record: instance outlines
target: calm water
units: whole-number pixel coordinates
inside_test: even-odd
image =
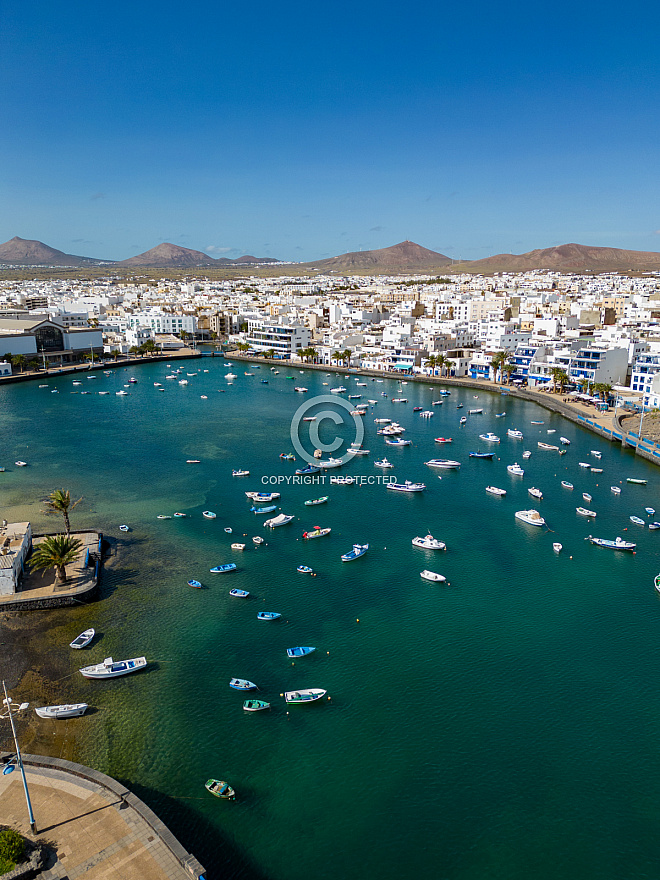
[[[660,852],[660,765],[658,653],[660,606],[652,581],[660,566],[660,534],[631,524],[628,517],[660,504],[658,471],[633,455],[529,403],[491,393],[454,389],[431,420],[420,419],[411,409],[440,398],[436,390],[410,383],[399,395],[395,379],[356,388],[354,377],[257,369],[229,385],[221,358],[183,363],[189,386],[166,380],[164,364],[149,364],[72,384],[71,377],[0,388],[1,515],[53,530],[56,521],[40,513],[43,495],[60,486],[85,499],[73,516],[77,526],[98,527],[118,540],[116,557],[104,580],[102,601],[73,611],[61,635],[63,645],[89,624],[102,634],[85,654],[87,662],[147,655],[150,670],[122,680],[100,684],[72,677],[61,697],[89,701],[98,713],[75,721],[81,742],[80,760],[125,781],[146,799],[215,876],[285,880],[424,877],[450,880],[657,877]],[[420,496],[397,495],[380,486],[281,486],[281,510],[297,519],[268,535],[243,492],[262,489],[261,476],[292,475],[297,464],[280,461],[279,452],[290,451],[289,422],[299,404],[339,383],[378,402],[364,418],[368,455],[343,468],[342,473],[375,475],[374,461],[386,453],[399,479],[424,479],[429,489]],[[231,676],[250,678],[273,705],[271,712],[243,713],[244,695],[227,687]],[[287,710],[280,695],[287,688],[326,687],[331,701]],[[412,447],[386,447],[372,420],[377,416],[400,420]],[[630,537],[638,542],[638,554],[612,553],[584,542],[587,534]],[[229,780],[239,793],[236,803],[219,802],[202,789],[209,775]],[[468,459],[468,451],[489,448],[477,435],[488,430],[502,436],[493,462]],[[429,531],[449,545],[446,553],[415,550],[410,539]],[[540,509],[550,530],[535,529],[513,519],[516,509]],[[424,466],[425,459],[447,456],[463,462],[461,471],[440,473]],[[566,457],[537,449],[537,439],[558,443],[561,434],[573,441]],[[339,560],[354,542],[371,544],[366,556],[348,565]],[[593,494],[594,523],[575,515],[584,490]],[[318,646],[315,654],[292,663],[284,650],[298,644]],[[300,533],[314,525],[331,526],[332,535],[305,544]],[[425,567],[446,575],[452,586],[429,584],[418,576]],[[234,560],[238,572],[212,576],[209,567]],[[127,398],[114,395],[131,374],[139,379]],[[525,479],[509,476],[505,466],[517,460],[525,466]],[[257,610],[280,611],[280,622],[259,622]],[[306,509],[304,499],[329,494],[327,505]],[[485,409],[459,429],[459,419],[471,406]],[[483,492],[488,483],[508,490],[504,499]],[[233,586],[251,591],[247,601],[227,596]],[[507,439],[508,426],[523,430],[525,441]],[[301,562],[315,568],[317,578],[295,572]],[[594,475],[577,464],[589,460],[605,472]],[[233,467],[250,468],[249,478],[231,478]],[[527,495],[530,485],[544,490],[541,503]],[[191,576],[205,583],[201,592],[185,586]],[[625,484],[628,476],[648,479],[647,487]],[[267,546],[254,549],[251,536],[266,535]],[[236,539],[249,543],[243,554],[229,549]],[[175,511],[186,512],[187,519],[156,520]],[[309,387],[309,395],[293,393],[298,381]],[[200,516],[206,508],[218,512],[214,522]],[[455,438],[452,445],[433,444],[442,435]],[[391,404],[391,396],[407,396],[408,404]],[[559,485],[563,478],[576,484],[572,493]],[[558,539],[565,547],[558,557],[551,548]]]

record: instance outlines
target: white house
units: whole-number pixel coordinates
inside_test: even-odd
[[[16,592],[20,576],[23,571],[25,560],[31,547],[32,539],[31,526],[30,522],[14,523],[9,523],[3,520],[0,529],[0,595],[10,595]]]

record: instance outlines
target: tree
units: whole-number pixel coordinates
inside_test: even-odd
[[[348,364],[350,367],[350,360],[352,353],[350,349],[345,349],[341,354],[341,358],[343,362]]]
[[[158,350],[155,341],[152,339],[147,339],[143,344],[142,349],[147,353],[152,354]]]
[[[60,489],[50,493],[45,503],[49,509],[49,511],[61,513],[63,517],[67,536],[70,536],[70,526],[69,513],[82,501],[82,497],[72,503],[69,490]]]
[[[440,374],[442,377],[442,371],[446,361],[446,356],[442,353],[436,356],[435,361],[436,367],[440,369]]]
[[[559,394],[563,393],[564,388],[568,381],[568,376],[563,368],[559,367],[554,367],[551,372],[553,383],[553,389],[556,389],[557,385],[559,385]]]
[[[39,362],[37,358],[33,358],[29,360],[27,365],[30,370],[34,372],[38,370],[39,366]]]
[[[308,354],[308,358],[313,361],[317,358],[318,354],[317,350],[313,347],[309,347],[307,350]]]
[[[264,357],[270,359],[274,359],[276,353],[274,349],[271,348],[269,349],[263,353]]]
[[[12,360],[12,364],[19,367],[22,374],[24,366],[28,362],[24,355],[19,354],[14,356]]]
[[[136,355],[140,353],[139,348],[136,346],[131,346],[129,349],[129,353],[135,355]]]
[[[445,375],[448,377],[450,374],[451,369],[454,365],[453,361],[445,357],[444,362],[444,367],[446,371]]]
[[[337,351],[333,352],[332,356],[332,360],[337,361],[343,361],[343,353],[337,350]]]
[[[508,362],[502,366],[501,371],[506,373],[507,379],[507,384],[511,384],[511,376],[517,369],[516,365]]]
[[[433,355],[429,356],[426,362],[426,366],[430,368],[432,372],[432,375],[435,375],[435,370],[437,361],[436,360],[436,356]]]
[[[510,354],[503,349],[492,356],[490,365],[493,370],[493,381],[496,383],[498,371],[501,373],[502,367],[510,359]]]
[[[55,567],[57,581],[61,583],[67,583],[66,566],[74,562],[84,545],[80,540],[64,535],[46,537],[33,551],[30,561],[31,568],[35,570],[44,570]]]

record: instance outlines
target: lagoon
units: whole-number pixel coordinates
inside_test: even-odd
[[[456,880],[577,877],[610,880],[655,875],[660,853],[655,824],[660,792],[656,675],[660,601],[652,582],[660,567],[660,534],[629,522],[648,506],[659,508],[657,470],[638,457],[525,400],[455,387],[430,419],[420,419],[413,406],[430,409],[439,389],[409,382],[402,394],[395,379],[356,388],[353,377],[279,367],[279,372],[236,363],[232,385],[220,358],[184,363],[185,387],[163,378],[169,371],[161,362],[120,369],[74,388],[70,376],[0,388],[0,492],[2,518],[32,521],[35,530],[55,530],[56,520],[41,513],[40,498],[60,486],[85,499],[73,514],[74,527],[97,527],[116,541],[99,602],[72,611],[60,629],[63,646],[88,625],[102,634],[84,656],[85,663],[147,655],[149,670],[116,682],[90,682],[75,674],[61,684],[61,700],[86,701],[99,710],[75,721],[76,759],[124,781],[146,800],[215,877],[281,880],[440,877]],[[367,481],[358,486],[272,484],[305,464],[278,458],[291,450],[290,422],[300,404],[342,382],[350,393],[377,400],[364,417],[366,455],[340,469],[345,474],[375,477],[374,461],[387,454],[397,480],[423,480],[429,488],[421,495],[402,495]],[[295,521],[270,532],[243,492],[280,490],[279,507]],[[232,677],[254,680],[271,711],[246,714],[242,694],[228,687]],[[320,704],[286,707],[281,693],[306,686],[326,688],[331,699]],[[407,448],[386,446],[373,419],[394,418],[406,427]],[[584,541],[589,534],[637,541],[636,555],[609,552]],[[238,793],[234,804],[213,799],[202,788],[210,775],[228,780]],[[502,437],[493,461],[467,458],[488,430]],[[550,529],[535,529],[515,519],[515,511],[534,507],[544,516]],[[429,532],[447,544],[447,552],[418,550],[410,541]],[[437,472],[423,464],[434,456],[460,460],[461,470]],[[573,441],[565,457],[536,447],[561,435]],[[347,565],[339,559],[355,543],[370,543],[367,555]],[[304,543],[301,532],[316,525],[333,528],[328,537]],[[591,493],[595,522],[576,515],[584,491]],[[286,648],[314,644],[313,655],[290,661]],[[600,450],[602,475],[578,467]],[[452,586],[421,580],[424,568],[444,574]],[[212,576],[210,567],[237,562],[237,572]],[[484,408],[461,429],[458,419],[470,408]],[[276,622],[257,621],[261,609],[283,614]],[[514,460],[524,465],[523,480],[506,473]],[[328,494],[329,503],[309,509],[303,501]],[[502,499],[484,492],[488,484],[508,490]],[[125,397],[115,396],[132,375],[138,379]],[[250,591],[248,600],[229,597],[232,587]],[[506,437],[510,426],[524,432],[524,442]],[[539,503],[527,494],[530,485],[544,491]],[[316,578],[295,571],[300,564],[313,567]],[[250,469],[250,477],[231,477],[232,468]],[[626,484],[626,477],[647,479],[648,486]],[[434,444],[436,436],[454,437],[451,445]],[[191,577],[204,583],[201,591],[186,586]],[[263,535],[267,546],[253,547],[253,535]],[[229,548],[235,540],[247,543],[243,552]],[[71,655],[70,673],[84,664]],[[186,518],[158,520],[179,510]],[[345,444],[355,438],[342,427]]]

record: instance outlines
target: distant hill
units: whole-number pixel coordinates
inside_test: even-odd
[[[627,250],[605,247],[588,246],[571,243],[550,248],[534,250],[520,255],[502,254],[480,260],[467,262],[455,265],[452,270],[487,274],[497,272],[521,272],[537,270],[549,270],[561,272],[591,272],[644,271],[660,269],[660,253]]]
[[[15,237],[0,245],[0,263],[9,263],[21,265],[40,265],[74,267],[85,267],[110,262],[87,257],[76,256],[65,253],[36,240],[27,240]]]
[[[143,253],[115,264],[119,266],[127,266],[151,268],[180,268],[211,267],[219,265],[217,261],[202,252],[182,247],[169,243],[163,243]]]
[[[297,268],[314,268],[323,273],[333,272],[342,273],[392,274],[423,273],[441,270],[451,265],[452,260],[444,255],[423,247],[408,240],[387,248],[367,251],[352,252],[343,255],[304,264],[298,264]]]

